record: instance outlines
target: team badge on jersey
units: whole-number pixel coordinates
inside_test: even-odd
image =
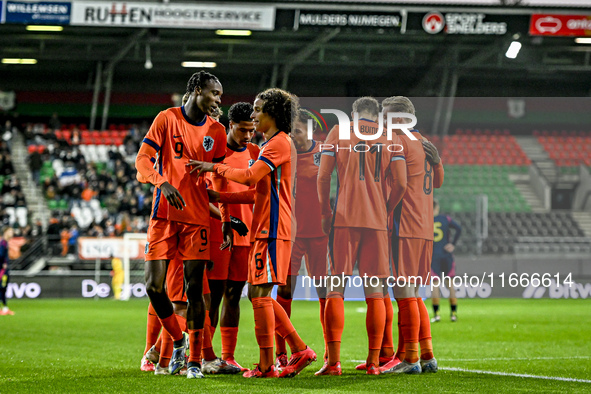
[[[248,163],[248,167],[250,168],[255,162],[255,161],[254,159],[250,159]]]
[[[320,152],[318,152],[313,155],[314,161],[314,165],[319,167],[320,166],[321,156],[322,153]]]
[[[208,152],[212,150],[214,145],[214,141],[212,137],[208,136],[205,136],[203,140],[203,146],[206,152]]]

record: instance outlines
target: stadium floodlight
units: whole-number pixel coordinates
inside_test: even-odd
[[[591,44],[591,38],[576,38],[575,41],[575,43],[580,44]]]
[[[517,41],[513,41],[510,45],[505,55],[507,58],[514,59],[516,58],[522,46],[522,44],[521,43]]]
[[[27,31],[46,32],[58,32],[63,31],[63,26],[40,25],[29,25],[25,27]]]
[[[37,63],[37,59],[16,58],[15,58],[3,58],[1,62],[3,63],[1,64],[18,64],[33,65]]]
[[[148,43],[145,48],[146,56],[146,60],[144,65],[145,69],[149,70],[153,68],[153,64],[151,60],[151,51],[150,46]]]
[[[216,30],[215,34],[219,35],[224,36],[249,36],[253,33],[249,30]]]
[[[182,67],[191,68],[214,68],[218,65],[214,62],[210,62],[190,61],[186,61],[181,63]]]

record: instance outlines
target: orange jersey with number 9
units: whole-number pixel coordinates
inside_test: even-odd
[[[160,189],[155,187],[151,218],[202,225],[209,227],[209,209],[208,196],[204,179],[198,176],[197,172],[190,174],[191,168],[185,165],[191,160],[196,160],[208,162],[218,162],[223,159],[226,151],[226,136],[224,126],[207,115],[200,123],[193,123],[186,115],[183,107],[175,107],[163,111],[158,114],[143,141],[157,151],[156,171],[178,190],[186,203],[186,207],[181,211],[170,206],[162,194]]]

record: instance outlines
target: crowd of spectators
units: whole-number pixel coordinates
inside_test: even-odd
[[[29,148],[29,164],[33,177],[38,183],[52,212],[47,234],[54,254],[66,255],[70,253],[76,253],[77,237],[82,236],[120,236],[125,232],[146,232],[151,208],[153,190],[150,185],[139,184],[133,164],[141,138],[148,129],[141,130],[136,126],[131,127],[124,140],[123,149],[117,147],[109,148],[106,157],[106,162],[90,162],[84,154],[80,141],[76,137],[79,128],[75,127],[68,134],[69,138],[58,138],[60,128],[64,128],[55,113],[47,124],[26,124],[24,132],[25,141]]]

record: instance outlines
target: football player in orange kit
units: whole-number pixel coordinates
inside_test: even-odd
[[[213,75],[202,71],[192,75],[187,85],[187,91],[190,95],[185,105],[168,109],[159,113],[143,141],[136,159],[136,169],[149,182],[155,186],[152,213],[149,226],[146,259],[146,289],[152,305],[163,326],[173,338],[174,348],[169,366],[169,372],[174,375],[185,366],[186,343],[180,327],[174,314],[171,302],[164,289],[168,262],[178,253],[183,261],[188,303],[187,314],[190,354],[187,378],[201,378],[200,363],[205,307],[203,299],[203,273],[209,257],[209,199],[204,180],[190,173],[186,165],[192,159],[220,162],[224,159],[226,137],[224,127],[209,116],[219,107],[223,91],[220,81]],[[222,213],[225,222],[223,230],[230,244],[231,230],[228,218]],[[157,171],[153,166],[151,159],[157,156]]]
[[[258,94],[253,105],[254,109],[252,115],[256,130],[262,132],[266,141],[262,147],[257,161],[248,169],[235,169],[223,164],[216,164],[193,161],[187,164],[194,167],[192,171],[206,172],[211,171],[228,179],[248,185],[256,185],[256,191],[251,240],[254,241],[249,258],[249,295],[253,305],[255,322],[255,333],[260,350],[260,361],[256,368],[245,373],[244,377],[292,377],[316,359],[316,354],[304,343],[291,323],[283,307],[270,296],[275,284],[284,285],[288,275],[291,251],[292,213],[292,189],[291,158],[292,142],[288,134],[291,130],[293,116],[297,110],[297,98],[289,93],[279,89],[269,89]],[[287,366],[279,375],[274,366],[273,347],[275,329],[286,340],[291,349],[292,355]]]
[[[219,321],[222,341],[222,360],[241,368],[234,359],[240,316],[240,302],[242,291],[248,277],[248,258],[250,250],[250,239],[248,235],[242,236],[235,232],[232,250],[227,249],[221,250],[217,246],[223,242],[223,235],[219,229],[219,221],[211,219],[218,224],[212,224],[212,240],[211,259],[214,263],[212,271],[207,274],[211,291],[211,303],[209,311],[213,333]],[[247,169],[255,162],[259,155],[260,148],[254,144],[250,143],[255,131],[254,125],[250,117],[253,108],[250,103],[240,102],[232,105],[228,113],[229,121],[229,126],[227,138],[226,157],[223,163],[235,168]],[[252,221],[252,204],[233,205],[227,207],[232,217],[240,219],[250,229]],[[248,186],[222,178],[220,191],[235,192],[240,192],[248,190]],[[219,308],[223,298],[221,317],[219,317]]]
[[[384,372],[389,373],[406,373],[437,372],[437,363],[433,353],[429,314],[419,293],[420,284],[429,285],[430,268],[433,246],[433,188],[440,188],[443,182],[444,172],[436,148],[416,130],[411,131],[416,140],[412,140],[401,130],[396,130],[403,148],[406,177],[400,179],[396,188],[397,181],[391,195],[396,206],[390,219],[392,249],[391,253],[393,276],[406,278],[406,286],[393,288],[398,307],[399,341],[396,357],[403,361]],[[390,113],[404,113],[415,114],[415,107],[408,98],[401,96],[386,98],[382,103],[384,118]],[[399,117],[392,120],[397,124],[408,123],[408,119]]]
[[[373,279],[363,281],[367,306],[366,328],[368,333],[369,349],[366,365],[367,374],[380,375],[379,358],[386,322],[386,303],[391,301],[383,296],[383,279],[389,277],[387,220],[388,212],[386,186],[386,176],[403,177],[405,168],[400,159],[402,154],[397,148],[398,136],[389,142],[377,123],[379,116],[379,103],[373,97],[361,97],[353,103],[353,121],[350,126],[351,132],[355,128],[368,137],[377,136],[374,140],[368,141],[352,133],[350,139],[339,140],[339,124],[332,129],[322,147],[322,155],[318,179],[318,193],[322,211],[322,230],[329,235],[329,258],[331,273],[325,310],[325,334],[328,350],[328,359],[317,375],[341,375],[340,354],[341,339],[344,326],[344,290],[346,283],[332,280],[350,277],[357,261],[360,276]],[[329,198],[331,174],[336,165],[338,178],[338,190],[334,209],[331,209]]]
[[[327,275],[327,251],[328,237],[322,232],[320,209],[317,190],[317,178],[320,161],[320,142],[307,139],[308,121],[313,119],[310,112],[301,108],[297,114],[290,134],[297,150],[296,191],[298,201],[295,210],[297,222],[297,237],[292,248],[290,269],[285,286],[278,286],[277,293],[277,301],[291,317],[291,305],[295,282],[304,257],[308,276],[319,280]],[[287,364],[287,357],[285,343],[282,337],[276,333],[276,367],[282,370]],[[320,303],[320,320],[324,329],[324,309],[326,298],[326,287],[316,287]]]

